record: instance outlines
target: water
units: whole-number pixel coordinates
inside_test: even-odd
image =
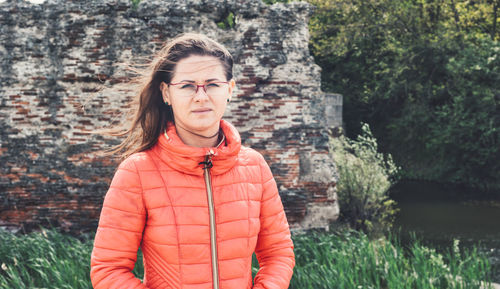
[[[451,248],[454,239],[458,239],[461,246],[469,248],[475,246],[486,253],[493,267],[494,282],[500,283],[500,194],[496,195],[471,192],[460,188],[432,183],[409,181],[402,181],[391,190],[391,197],[397,201],[400,210],[396,217],[394,229],[400,230],[403,241],[412,232],[425,243],[443,250]]]

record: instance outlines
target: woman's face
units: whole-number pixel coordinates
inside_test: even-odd
[[[180,125],[183,128],[200,134],[207,135],[213,134],[218,131],[220,121],[226,108],[229,99],[230,100],[235,84],[234,80],[229,80],[228,84],[214,82],[225,82],[226,80],[224,68],[220,60],[212,56],[205,56],[193,55],[179,61],[176,65],[171,82],[172,83],[183,83],[179,85],[171,85],[161,84],[161,89],[164,101],[171,105],[173,112],[176,125]],[[190,95],[185,92],[194,86],[208,84],[207,88],[208,94],[204,91],[203,87],[199,87],[196,93]],[[221,87],[217,89],[217,94],[210,93],[217,84]]]

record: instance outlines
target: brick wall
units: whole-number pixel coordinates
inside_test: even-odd
[[[335,189],[336,171],[328,153],[328,128],[341,125],[342,96],[323,93],[320,89],[320,69],[309,54],[307,22],[313,7],[305,3],[267,5],[254,0],[236,1],[144,1],[132,8],[130,1],[48,1],[40,4],[18,1],[0,2],[0,124],[0,228],[29,231],[40,226],[53,226],[70,232],[95,231],[103,199],[117,164],[117,160],[99,157],[95,150],[108,148],[119,140],[85,133],[108,125],[119,118],[133,94],[132,90],[115,85],[128,79],[130,75],[125,68],[127,63],[144,61],[168,39],[182,32],[202,32],[224,44],[235,57],[234,75],[238,86],[224,118],[239,128],[244,144],[260,151],[269,163],[277,181],[292,228],[325,227],[338,216]],[[231,12],[237,17],[233,28],[221,29],[216,25]]]

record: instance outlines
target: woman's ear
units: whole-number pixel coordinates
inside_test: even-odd
[[[161,92],[162,94],[163,102],[168,105],[170,105],[171,104],[169,96],[168,87],[168,86],[165,82],[161,82],[160,87]]]
[[[234,78],[233,80],[232,78],[229,82],[229,93],[228,102],[230,102],[232,98],[232,94],[234,89],[236,85]]]

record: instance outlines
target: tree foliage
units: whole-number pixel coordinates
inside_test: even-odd
[[[309,23],[311,37],[310,48],[318,64],[323,68],[322,83],[324,90],[344,94],[344,118],[347,135],[352,136],[359,134],[361,121],[369,123],[380,142],[382,150],[391,152],[397,163],[402,165],[407,177],[458,183],[485,189],[500,189],[500,89],[500,61],[498,56],[500,33],[497,29],[499,0],[465,1],[461,0],[308,0],[318,8]]]

